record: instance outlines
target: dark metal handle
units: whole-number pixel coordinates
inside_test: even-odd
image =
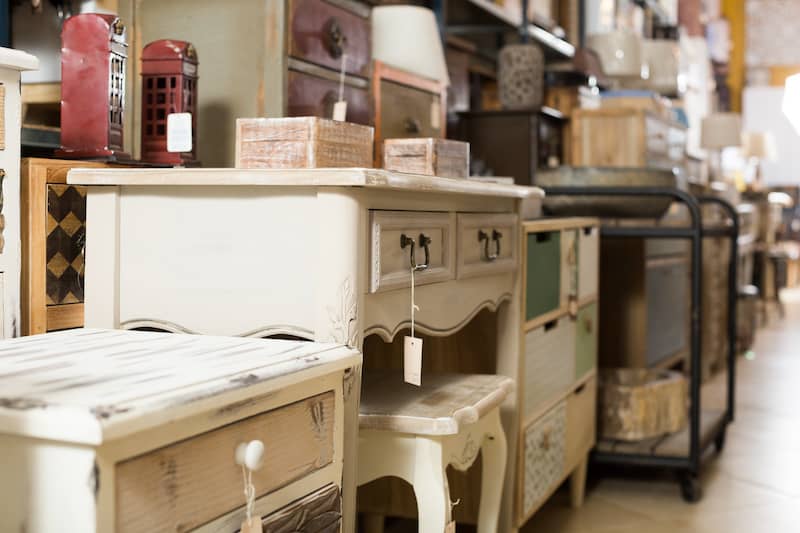
[[[325,38],[326,46],[330,55],[334,58],[340,58],[344,52],[344,50],[347,45],[347,39],[338,20],[334,16],[326,23]]]
[[[406,246],[410,246],[410,265],[413,270],[418,271],[424,270],[428,268],[430,263],[430,255],[429,246],[431,242],[431,238],[421,233],[418,235],[419,245],[423,247],[425,256],[425,260],[423,264],[417,264],[415,255],[416,243],[415,239],[413,237],[409,237],[405,234],[401,234],[400,239],[400,244],[402,249],[406,249]]]
[[[406,133],[413,134],[417,134],[421,132],[421,126],[420,121],[414,118],[409,117],[404,120],[404,126]]]
[[[490,262],[495,261],[500,255],[501,251],[500,244],[500,240],[503,234],[495,229],[492,230],[491,240],[495,242],[495,254],[490,253],[489,249],[490,239],[488,234],[482,230],[478,230],[478,240],[484,242],[484,255],[486,260]]]

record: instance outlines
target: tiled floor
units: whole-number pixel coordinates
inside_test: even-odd
[[[800,290],[785,291],[783,296],[787,304],[787,317],[758,332],[753,358],[740,358],[738,364],[736,421],[728,430],[726,447],[721,455],[708,457],[701,474],[704,496],[698,504],[685,504],[681,498],[678,484],[669,474],[655,479],[651,476],[599,477],[591,481],[584,506],[578,510],[568,508],[566,494],[558,493],[526,526],[522,532],[569,533],[671,533],[676,531],[698,533],[781,533],[800,532],[800,394]]]

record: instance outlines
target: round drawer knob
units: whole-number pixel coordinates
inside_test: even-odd
[[[265,447],[262,441],[258,440],[252,440],[254,441],[240,443],[237,447],[235,453],[235,461],[237,465],[242,466],[251,471],[258,471],[263,465]]]

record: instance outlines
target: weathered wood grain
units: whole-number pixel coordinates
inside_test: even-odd
[[[464,178],[469,176],[469,143],[458,141],[433,138],[384,139],[383,162],[384,168],[391,171],[455,178]]]
[[[264,533],[338,533],[341,521],[341,494],[338,486],[330,485],[295,502],[263,519],[262,526]]]

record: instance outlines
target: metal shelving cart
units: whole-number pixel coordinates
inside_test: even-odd
[[[631,227],[601,226],[601,238],[687,239],[691,245],[690,319],[689,424],[685,430],[662,438],[640,443],[603,446],[600,442],[593,455],[593,461],[600,464],[664,468],[676,471],[680,477],[682,497],[688,502],[696,502],[702,497],[698,477],[702,457],[713,443],[718,453],[724,446],[727,426],[734,420],[735,387],[737,269],[739,221],[735,208],[729,203],[719,198],[707,196],[696,197],[679,189],[646,187],[545,187],[547,196],[631,197],[670,198],[685,205],[689,212],[691,223],[686,227],[665,227],[651,226]],[[701,336],[702,312],[701,299],[703,239],[708,237],[727,237],[730,241],[730,255],[728,269],[728,309],[727,326],[728,348],[726,365],[727,375],[726,408],[721,411],[701,408]],[[723,227],[703,227],[701,205],[714,204],[720,207],[729,220]]]

